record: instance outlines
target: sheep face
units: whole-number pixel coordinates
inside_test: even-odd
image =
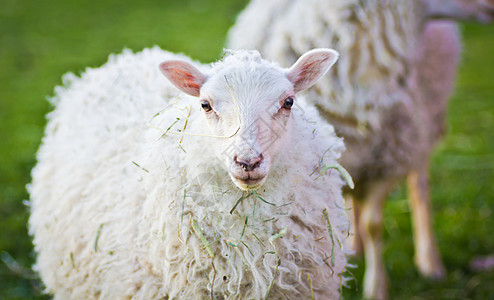
[[[209,125],[214,135],[229,136],[231,138],[219,140],[216,144],[218,157],[222,161],[234,183],[242,189],[255,189],[262,185],[268,176],[273,160],[284,145],[285,138],[288,132],[288,124],[290,120],[291,110],[295,96],[293,86],[284,73],[284,69],[261,63],[255,63],[248,67],[242,66],[227,67],[211,76],[201,89],[200,100]]]
[[[291,132],[292,123],[291,110],[296,101],[295,94],[313,85],[331,66],[336,60],[338,55],[335,51],[328,49],[317,49],[304,54],[290,69],[284,69],[273,63],[262,60],[256,51],[242,51],[232,54],[213,66],[210,74],[206,76],[189,63],[180,61],[170,61],[162,63],[160,67],[165,76],[182,91],[198,98],[213,136],[223,137],[214,143],[214,150],[228,172],[232,180],[240,189],[247,190],[259,188],[267,179],[273,163],[285,147],[290,146],[286,142]]]

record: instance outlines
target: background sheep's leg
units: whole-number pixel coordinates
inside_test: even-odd
[[[387,180],[371,185],[365,199],[360,203],[361,207],[359,222],[359,229],[364,248],[365,261],[366,269],[364,277],[364,297],[372,299],[387,299],[387,278],[385,268],[382,256],[383,247],[382,246],[382,234],[383,210],[386,199],[390,189],[394,186],[396,180]]]
[[[351,222],[352,226],[351,233],[347,240],[349,246],[354,252],[354,256],[361,256],[363,252],[363,248],[362,239],[359,230],[358,231],[359,225],[359,221],[361,209],[361,201],[356,201],[350,194],[345,195],[346,206],[349,210],[349,215]]]
[[[452,92],[461,49],[458,32],[455,24],[448,21],[431,21],[426,24],[421,42],[422,48],[419,53],[418,74],[418,85],[422,94],[421,98],[428,114],[429,123],[424,122],[431,144],[440,137],[444,130],[445,115],[448,98]],[[445,269],[442,263],[433,232],[428,181],[428,165],[427,158],[429,153],[424,152],[422,160],[426,161],[409,173],[407,179],[410,204],[412,211],[416,265],[421,273],[426,276],[436,278],[443,278],[445,274]]]
[[[410,172],[407,179],[410,205],[412,210],[415,252],[415,262],[420,272],[426,276],[436,278],[443,278],[446,272],[441,259],[433,232],[431,207],[430,206],[427,167],[424,167]]]

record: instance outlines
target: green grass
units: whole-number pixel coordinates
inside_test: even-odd
[[[157,45],[174,52],[182,52],[204,62],[213,61],[220,56],[227,29],[248,0],[169,0],[165,1],[151,0],[127,2],[114,0],[86,1],[80,0],[62,1],[56,0],[34,1],[3,0],[0,7],[0,258],[7,261],[10,255],[22,268],[11,270],[0,260],[0,299],[26,299],[41,298],[39,282],[31,279],[29,268],[34,259],[32,245],[26,229],[28,213],[22,202],[28,198],[25,186],[30,180],[30,170],[35,162],[35,153],[41,139],[45,121],[44,116],[50,109],[45,98],[52,94],[53,87],[61,83],[61,75],[68,71],[79,73],[89,66],[96,67],[105,62],[109,53],[119,52],[125,47],[138,51],[145,47]],[[494,217],[494,66],[494,26],[464,24],[463,28],[465,47],[458,85],[449,110],[449,132],[433,157],[431,177],[435,227],[440,247],[449,275],[444,282],[432,282],[422,279],[414,268],[410,219],[405,190],[402,186],[394,192],[386,208],[385,229],[386,246],[385,253],[386,265],[390,278],[390,293],[392,298],[409,299],[483,299],[494,298],[494,272],[474,273],[468,266],[473,257],[494,253]],[[361,291],[345,290],[345,298],[358,299]],[[361,266],[354,271],[360,286],[363,270]]]

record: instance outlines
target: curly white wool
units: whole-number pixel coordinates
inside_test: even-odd
[[[46,286],[46,291],[59,299],[178,299],[201,299],[213,296],[230,299],[261,299],[269,293],[270,298],[310,297],[311,291],[325,299],[338,298],[346,264],[345,251],[342,244],[349,226],[341,193],[342,180],[334,169],[323,176],[317,176],[318,165],[337,161],[343,148],[342,140],[335,136],[333,128],[321,121],[315,109],[303,104],[293,107],[288,146],[273,164],[268,180],[258,191],[242,201],[233,209],[240,197],[249,195],[235,186],[211,149],[216,140],[212,137],[174,134],[170,132],[207,133],[207,125],[196,99],[179,93],[159,72],[158,64],[165,60],[178,59],[191,61],[185,57],[153,48],[134,54],[129,51],[111,57],[103,67],[87,70],[80,78],[71,74],[64,76],[64,86],[56,88],[56,95],[52,101],[57,107],[50,114],[45,136],[38,154],[38,164],[32,172],[30,229],[38,255],[35,267]],[[234,52],[214,68],[220,68],[221,64],[238,63],[234,56],[252,56],[256,53]],[[208,72],[209,67],[194,63],[201,71]]]

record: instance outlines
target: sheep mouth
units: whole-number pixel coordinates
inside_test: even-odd
[[[265,181],[267,177],[268,176],[256,177],[250,177],[250,176],[242,178],[232,176],[232,178],[234,182],[240,189],[247,190],[253,190],[259,188]]]

